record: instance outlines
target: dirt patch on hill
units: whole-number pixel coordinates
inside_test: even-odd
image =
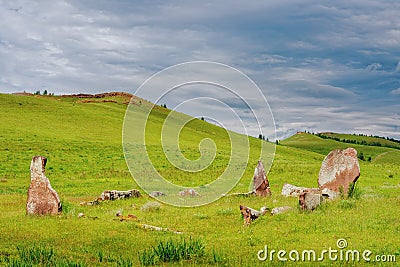
[[[129,93],[123,92],[106,92],[108,93],[90,94],[85,94],[81,93],[79,94],[63,95],[60,97],[65,98],[78,98],[77,103],[112,103],[123,104],[128,105],[129,103],[134,104],[141,105],[141,103],[146,101]]]
[[[143,104],[151,105],[151,103],[146,100],[129,93],[123,92],[110,92],[95,94],[90,94],[82,93],[76,94],[52,95],[37,95],[29,93],[23,92],[12,93],[15,95],[28,96],[32,96],[42,98],[46,98],[56,100],[60,100],[64,98],[68,98],[75,99],[75,103],[112,103],[128,105],[129,104],[133,104],[139,106]]]
[[[109,93],[91,94],[80,94],[62,95],[61,97],[81,98],[99,98],[114,97],[118,97],[129,98],[129,99],[134,96],[133,95],[129,93],[123,92],[107,92]]]
[[[78,100],[77,103],[95,103],[104,102],[115,103],[119,103],[119,102],[115,100],[103,99],[98,100],[94,99],[84,99],[82,100]],[[123,102],[124,104],[126,103],[124,102]]]

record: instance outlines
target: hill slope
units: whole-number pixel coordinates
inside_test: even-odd
[[[357,150],[372,156],[372,162],[362,161],[359,185],[362,194],[360,200],[346,200],[329,203],[312,213],[302,213],[297,210],[297,199],[280,197],[280,190],[285,182],[305,186],[316,186],[318,173],[322,160],[330,149],[344,147],[348,144],[323,139],[310,135],[296,135],[277,146],[275,157],[269,176],[273,196],[265,199],[250,197],[226,197],[208,205],[191,209],[162,205],[160,209],[147,210],[142,207],[154,200],[146,195],[140,198],[116,201],[94,206],[79,206],[80,202],[94,200],[105,189],[123,189],[138,188],[125,163],[122,144],[122,132],[126,106],[123,99],[106,98],[113,101],[82,101],[86,98],[71,97],[65,98],[6,95],[0,94],[0,223],[1,236],[0,265],[23,265],[24,259],[19,251],[28,250],[54,249],[54,258],[64,265],[99,266],[138,266],[141,253],[164,240],[199,239],[204,243],[206,255],[181,264],[194,264],[232,266],[246,265],[250,266],[270,264],[257,260],[257,252],[267,245],[271,250],[312,249],[319,251],[336,246],[337,238],[346,238],[351,249],[370,249],[375,254],[399,254],[400,228],[399,214],[400,172],[397,150],[387,148],[358,146]],[[159,138],[162,120],[171,112],[158,106],[150,116],[149,126],[152,130],[147,137],[150,156],[159,170],[174,182],[193,186],[209,183],[215,173],[219,173],[225,168],[230,152],[227,131],[199,120],[191,120],[181,133],[180,144],[186,158],[195,159],[200,155],[198,147],[200,140],[211,137],[216,145],[218,154],[210,169],[194,175],[192,180],[182,174],[167,162],[160,147]],[[29,185],[29,165],[33,155],[42,155],[48,158],[46,174],[62,199],[64,207],[63,215],[56,217],[30,217],[25,215],[26,192]],[[272,207],[288,205],[293,208],[292,212],[272,217],[266,216],[257,220],[249,227],[242,227],[243,222],[239,214],[239,204],[257,208],[264,206]],[[247,192],[257,162],[262,141],[249,137],[252,152],[248,165],[233,192]],[[116,211],[137,216],[141,222],[184,232],[181,237],[169,232],[150,231],[142,228],[138,223],[115,220]],[[176,114],[175,120],[188,119],[185,114]],[[327,264],[340,265],[343,263],[326,260]],[[141,108],[138,104],[136,116],[141,116]],[[144,100],[134,99],[139,104],[147,105]],[[78,213],[86,213],[86,218],[78,218]],[[280,264],[275,257],[271,265]]]
[[[285,146],[294,147],[302,149],[319,153],[324,155],[328,154],[330,150],[339,148],[342,149],[349,147],[355,148],[358,152],[359,156],[362,154],[367,161],[370,156],[372,162],[377,163],[398,164],[400,161],[400,150],[392,148],[381,146],[361,145],[359,144],[347,143],[330,139],[325,139],[318,136],[306,133],[301,132],[288,138],[282,141],[281,144]],[[364,143],[375,142],[380,138],[376,138],[364,136],[357,136],[357,141],[361,142],[366,141]],[[330,132],[330,136],[339,136],[343,138],[349,138],[354,135],[335,134],[331,133]],[[391,142],[395,145],[396,143]]]
[[[326,132],[328,133],[318,133],[317,136],[328,139],[331,139],[342,142],[347,143],[359,144],[371,146],[380,146],[392,148],[400,149],[400,140],[397,140],[393,138],[387,138],[375,136],[368,136],[360,134],[359,135],[353,134],[349,134]]]

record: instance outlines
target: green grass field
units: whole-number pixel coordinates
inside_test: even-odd
[[[0,233],[0,266],[139,266],[155,247],[169,242],[177,246],[183,242],[200,242],[202,246],[201,253],[195,253],[176,262],[156,262],[163,266],[177,265],[230,266],[271,266],[297,264],[321,266],[364,265],[364,261],[330,261],[327,257],[321,262],[280,262],[275,255],[273,260],[259,261],[256,254],[267,245],[269,249],[291,251],[337,249],[336,240],[344,237],[348,243],[348,249],[371,250],[373,261],[376,255],[395,255],[397,262],[380,262],[381,266],[396,266],[400,260],[400,150],[389,148],[348,144],[303,133],[295,135],[276,146],[275,158],[268,176],[273,196],[266,198],[234,196],[222,198],[211,204],[193,208],[181,208],[162,203],[159,209],[144,209],[142,207],[155,200],[144,194],[140,198],[106,202],[96,206],[80,206],[80,202],[94,200],[105,189],[139,189],[129,171],[125,161],[122,144],[122,132],[126,106],[120,98],[115,99],[117,103],[107,102],[83,103],[83,99],[0,94]],[[181,130],[179,144],[184,156],[191,160],[199,158],[199,142],[205,138],[211,138],[216,146],[216,156],[211,167],[188,178],[171,165],[162,153],[159,136],[162,121],[171,111],[160,107],[151,114],[148,127],[154,131],[146,137],[151,160],[164,176],[178,184],[186,186],[195,186],[207,184],[227,167],[231,147],[225,130],[199,120],[193,120]],[[297,210],[297,199],[279,195],[283,184],[287,182],[295,185],[316,187],[319,168],[324,157],[332,149],[349,147],[353,147],[366,156],[371,157],[371,161],[360,161],[361,175],[356,185],[361,195],[356,199],[347,199],[326,203],[310,214]],[[25,215],[25,207],[30,178],[29,168],[31,160],[36,154],[47,157],[46,175],[63,202],[63,215],[38,217]],[[251,154],[249,164],[240,180],[230,192],[247,192],[263,145],[270,148],[271,144],[249,137]],[[293,211],[275,216],[263,216],[245,228],[239,210],[241,204],[258,209],[262,206],[274,207],[287,205],[293,207]],[[170,232],[149,230],[141,227],[140,222],[182,232],[180,236]],[[115,220],[116,211],[137,216],[141,222]],[[182,114],[174,114],[176,120],[188,118]],[[271,154],[264,154],[260,156],[265,162]],[[80,212],[86,213],[87,218],[77,218]],[[134,111],[141,117],[141,106]]]

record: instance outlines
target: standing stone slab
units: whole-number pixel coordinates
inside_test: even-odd
[[[253,191],[257,194],[255,195],[263,197],[267,196],[270,196],[271,194],[269,183],[268,179],[261,160],[259,160],[256,168],[255,169],[253,179]]]
[[[45,166],[47,162],[46,158],[42,156],[33,156],[30,167],[31,175],[31,182],[28,191],[28,197],[26,205],[26,210],[27,214],[34,215],[59,214],[62,210],[60,199],[56,191],[51,187],[49,179],[45,175]]]
[[[340,189],[342,186],[344,194],[348,192],[349,185],[356,182],[360,175],[360,169],[358,160],[357,155],[357,151],[353,148],[348,148],[344,150],[337,149],[332,151],[327,155],[323,161],[319,174],[318,181],[319,188],[322,190],[327,188],[336,192],[340,192]]]

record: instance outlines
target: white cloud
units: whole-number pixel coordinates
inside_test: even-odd
[[[366,68],[366,70],[371,71],[375,71],[381,68],[383,66],[379,63],[371,63],[373,64],[369,64]]]
[[[392,90],[390,93],[393,95],[400,95],[400,88],[399,88]]]
[[[279,55],[274,55],[264,54],[262,55],[254,58],[254,62],[256,63],[263,64],[278,64],[287,63],[290,59],[286,57]]]
[[[397,64],[396,69],[395,67],[395,72],[400,72],[400,60]]]

